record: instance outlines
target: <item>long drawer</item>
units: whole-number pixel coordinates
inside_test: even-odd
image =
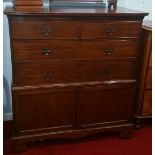
[[[141,22],[129,21],[128,22],[124,21],[106,21],[100,20],[102,21],[90,20],[86,21],[78,20],[61,20],[57,19],[53,20],[32,20],[29,19],[25,20],[15,20],[11,21],[12,38],[15,39],[80,39],[78,38],[86,39],[107,38],[138,38],[140,34],[141,24]]]
[[[24,85],[29,85],[52,84],[71,83],[78,82],[99,81],[122,79],[134,79],[135,77],[135,61],[133,60],[130,60],[126,61],[70,61],[58,63],[57,62],[49,63],[31,63],[15,64],[14,67],[14,79],[15,85],[21,86]]]
[[[103,58],[107,59],[114,58],[135,57],[136,57],[137,53],[137,43],[136,41],[126,40],[109,40],[111,41],[104,39],[106,40],[98,41],[85,41],[81,42],[75,41],[68,41],[52,40],[48,41],[42,40],[37,41],[36,39],[35,43],[33,40],[15,41],[13,43],[14,53],[13,57],[15,62],[19,62],[42,61],[56,60],[77,59],[98,59]]]

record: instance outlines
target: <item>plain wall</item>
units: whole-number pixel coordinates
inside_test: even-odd
[[[11,120],[12,118],[12,108],[11,91],[11,87],[12,75],[11,60],[10,45],[9,30],[7,17],[4,14],[3,19],[3,45],[4,43],[3,48],[3,120]],[[12,3],[5,2],[4,4],[3,2],[3,8],[8,5],[12,5]]]
[[[11,91],[11,87],[12,75],[11,62],[10,45],[9,33],[7,17],[4,14],[3,22],[4,26],[3,33],[4,46],[3,53],[3,75],[5,80],[4,81],[4,98],[3,105],[4,109],[3,120],[11,120],[12,118],[12,108]],[[145,20],[151,20],[152,18],[152,1],[150,0],[119,0],[118,2],[118,6],[132,9],[141,11],[148,12],[149,14],[149,16],[145,17]],[[12,3],[10,2],[5,2],[3,3],[4,9],[6,5],[12,5]],[[8,84],[8,89],[6,88],[7,86]]]
[[[152,20],[152,0],[118,0],[118,5],[122,7],[126,7],[125,8],[137,10],[149,13],[149,15],[145,17],[144,21],[145,20]]]

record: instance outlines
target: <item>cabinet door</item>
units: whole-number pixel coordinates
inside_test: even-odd
[[[148,89],[152,89],[152,70],[147,70],[146,84],[145,88]]]
[[[86,87],[81,89],[79,95],[79,101],[78,105],[79,111],[78,116],[79,114],[79,118],[78,122],[80,127],[83,128],[97,127],[109,125],[114,125],[127,122],[131,119],[133,103],[134,101],[134,97],[135,87],[127,87],[121,86],[123,87],[114,86],[112,87]]]
[[[30,134],[47,132],[58,131],[62,131],[66,130],[71,129],[74,127],[75,117],[75,109],[76,95],[76,91],[73,89],[63,89],[49,88],[47,89],[39,90],[37,89],[33,90],[29,89],[23,90],[14,90],[13,93],[14,102],[13,106],[14,110],[14,118],[15,122],[16,134]]]
[[[151,51],[149,61],[149,63],[148,68],[152,68],[152,49]]]
[[[142,115],[145,116],[152,116],[152,91],[148,90],[147,89],[144,93],[143,105],[142,110]]]

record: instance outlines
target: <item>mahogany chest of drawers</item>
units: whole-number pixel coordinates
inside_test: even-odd
[[[139,45],[142,21],[146,13],[137,12],[121,8],[116,10],[89,8],[74,9],[60,8],[55,8],[51,9],[39,7],[31,7],[13,8],[7,7],[4,13],[8,15],[10,30],[10,34],[12,51],[13,79],[12,91],[13,95],[14,132],[13,141],[13,148],[15,152],[26,149],[26,143],[40,139],[55,138],[76,138],[104,131],[112,131],[120,133],[122,137],[130,137],[132,129],[132,115],[135,104],[136,90],[136,85],[138,78],[137,72],[139,64],[138,58],[141,53],[139,49]]]

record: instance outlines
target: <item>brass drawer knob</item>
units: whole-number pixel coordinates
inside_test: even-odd
[[[114,50],[113,48],[107,48],[106,47],[105,52],[107,55],[111,55]]]
[[[49,26],[44,26],[41,31],[44,36],[48,36],[49,34],[50,32],[51,34],[52,30]]]
[[[45,80],[50,80],[52,77],[52,73],[48,71],[46,72],[45,72],[43,76]]]
[[[107,34],[110,36],[111,36],[116,32],[116,28],[112,27],[107,29],[106,30]]]
[[[110,75],[112,73],[112,69],[107,68],[103,70],[103,74],[106,75]]]
[[[52,52],[52,50],[48,48],[45,48],[41,50],[42,53],[47,56]]]

